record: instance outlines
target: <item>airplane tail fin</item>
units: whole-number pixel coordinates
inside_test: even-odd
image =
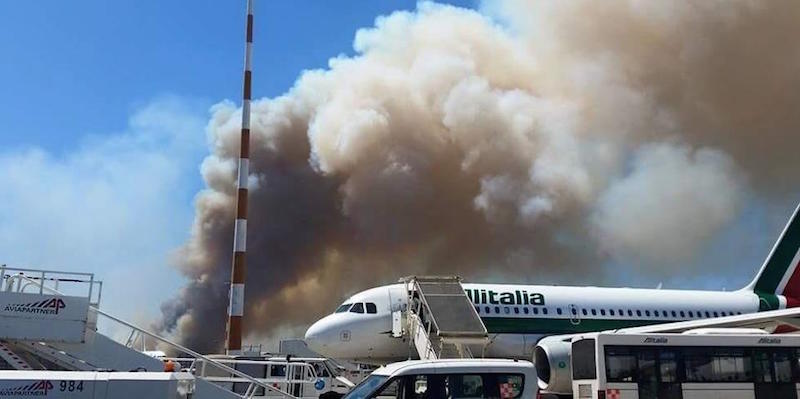
[[[760,297],[760,310],[769,310],[790,307],[800,307],[800,266],[800,228],[800,206],[798,206],[772,249],[754,280],[744,289],[752,291]]]

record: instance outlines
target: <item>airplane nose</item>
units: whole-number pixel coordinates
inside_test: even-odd
[[[320,354],[325,354],[328,341],[325,339],[327,327],[323,319],[311,325],[307,330],[304,337],[307,346],[312,350]]]

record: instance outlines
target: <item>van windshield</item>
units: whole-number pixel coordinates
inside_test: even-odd
[[[340,313],[347,312],[350,308],[353,305],[349,303],[345,303],[338,307],[335,311],[335,313]]]
[[[362,399],[366,398],[382,385],[388,378],[388,376],[376,375],[373,374],[363,381],[351,391],[342,398],[345,399]]]

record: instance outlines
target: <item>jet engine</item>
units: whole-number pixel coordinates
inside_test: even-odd
[[[571,353],[571,343],[569,339],[554,337],[547,337],[540,340],[534,350],[534,361],[538,379],[538,385],[541,390],[553,393],[564,394],[572,393],[572,388],[571,365],[570,361]]]

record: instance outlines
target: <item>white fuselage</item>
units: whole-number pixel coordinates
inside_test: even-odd
[[[491,341],[485,350],[489,357],[530,358],[535,345],[543,336],[606,330],[634,326],[757,312],[759,308],[759,297],[749,291],[718,292],[710,291],[554,286],[486,284],[462,284],[486,327]],[[370,289],[359,293],[346,300],[338,312],[327,316],[313,324],[307,331],[305,339],[310,348],[327,357],[379,364],[416,357],[415,351],[406,339],[392,337],[392,312],[407,307],[407,294],[403,283]]]

